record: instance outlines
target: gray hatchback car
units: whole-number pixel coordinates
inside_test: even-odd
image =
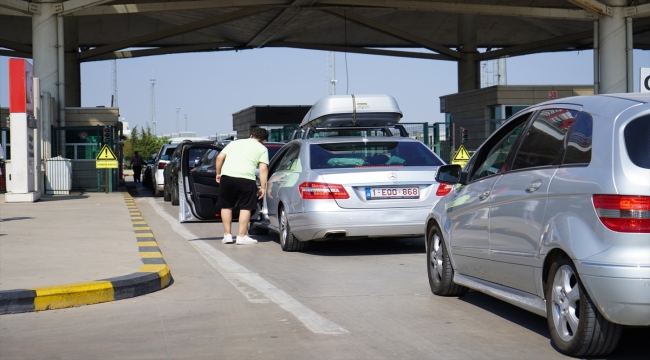
[[[609,354],[618,344],[622,326],[650,326],[650,96],[646,94],[622,94],[567,98],[543,103],[516,114],[487,139],[462,170],[458,165],[444,165],[437,170],[436,181],[456,184],[454,189],[433,206],[425,224],[429,283],[434,294],[446,296],[460,296],[471,288],[498,298],[547,318],[553,342],[560,352],[574,356],[595,356]]]

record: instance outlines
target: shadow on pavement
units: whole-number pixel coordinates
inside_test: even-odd
[[[54,201],[75,200],[78,199],[84,199],[90,197],[87,195],[85,195],[85,192],[81,192],[77,194],[63,195],[43,195],[40,199],[39,201],[47,202]]]
[[[312,242],[309,249],[302,253],[319,256],[368,256],[385,255],[408,254],[425,254],[425,248],[424,238],[411,238],[401,239],[388,238],[384,239],[343,240],[333,240],[320,242]],[[268,241],[274,241],[279,243],[279,239],[277,235],[273,234],[268,236],[252,236],[261,242]]]
[[[2,220],[3,222],[14,221],[20,220],[35,219],[32,217],[14,217],[10,218],[2,218]]]

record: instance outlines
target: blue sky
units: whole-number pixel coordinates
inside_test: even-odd
[[[117,60],[119,113],[132,126],[143,126],[151,122],[150,81],[152,74],[156,81],[155,90],[157,129],[159,134],[167,134],[176,131],[176,107],[180,107],[180,131],[185,130],[185,114],[188,119],[188,130],[205,135],[232,132],[232,114],[253,105],[310,105],[329,92],[328,52],[305,50],[269,48],[241,51],[181,54]],[[404,114],[403,122],[434,122],[445,121],[439,110],[439,96],[457,92],[457,71],[455,62],[414,59],[369,55],[336,53],[337,94],[356,93],[388,93],[396,98]],[[507,76],[509,85],[568,84],[593,84],[593,56],[591,51],[581,51],[530,55],[507,59]],[[89,107],[111,105],[111,61],[82,63],[82,106]],[[7,57],[0,57],[0,107],[8,107]],[[635,50],[635,88],[638,92],[639,67],[650,67],[650,51]]]

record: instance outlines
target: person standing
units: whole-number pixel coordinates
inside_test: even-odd
[[[247,234],[248,225],[252,212],[257,209],[257,201],[264,196],[268,173],[268,150],[263,144],[268,138],[268,130],[261,128],[255,128],[249,139],[236,140],[228,144],[218,155],[216,161],[216,182],[220,184],[219,195],[216,205],[221,208],[221,216],[224,228],[224,235],[222,240],[223,244],[234,243],[231,232],[232,218],[232,210],[237,203],[239,206],[239,229],[235,244],[241,245],[257,243],[257,240],[250,238]],[[255,170],[259,166],[260,189],[258,191],[255,175]]]
[[[131,165],[133,169],[134,173],[134,182],[141,182],[140,179],[142,167],[145,163],[143,158],[139,155],[138,151],[135,151],[133,156],[131,160]]]

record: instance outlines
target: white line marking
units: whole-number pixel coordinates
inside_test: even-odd
[[[350,333],[346,329],[326,319],[267,281],[258,274],[251,271],[231,259],[223,253],[193,234],[175,218],[170,215],[153,199],[148,199],[150,204],[161,217],[167,221],[178,234],[190,242],[195,249],[218,271],[252,302],[258,303],[272,301],[295,316],[299,320],[311,331],[318,334],[336,335]],[[246,284],[256,290],[255,292],[242,285]]]

